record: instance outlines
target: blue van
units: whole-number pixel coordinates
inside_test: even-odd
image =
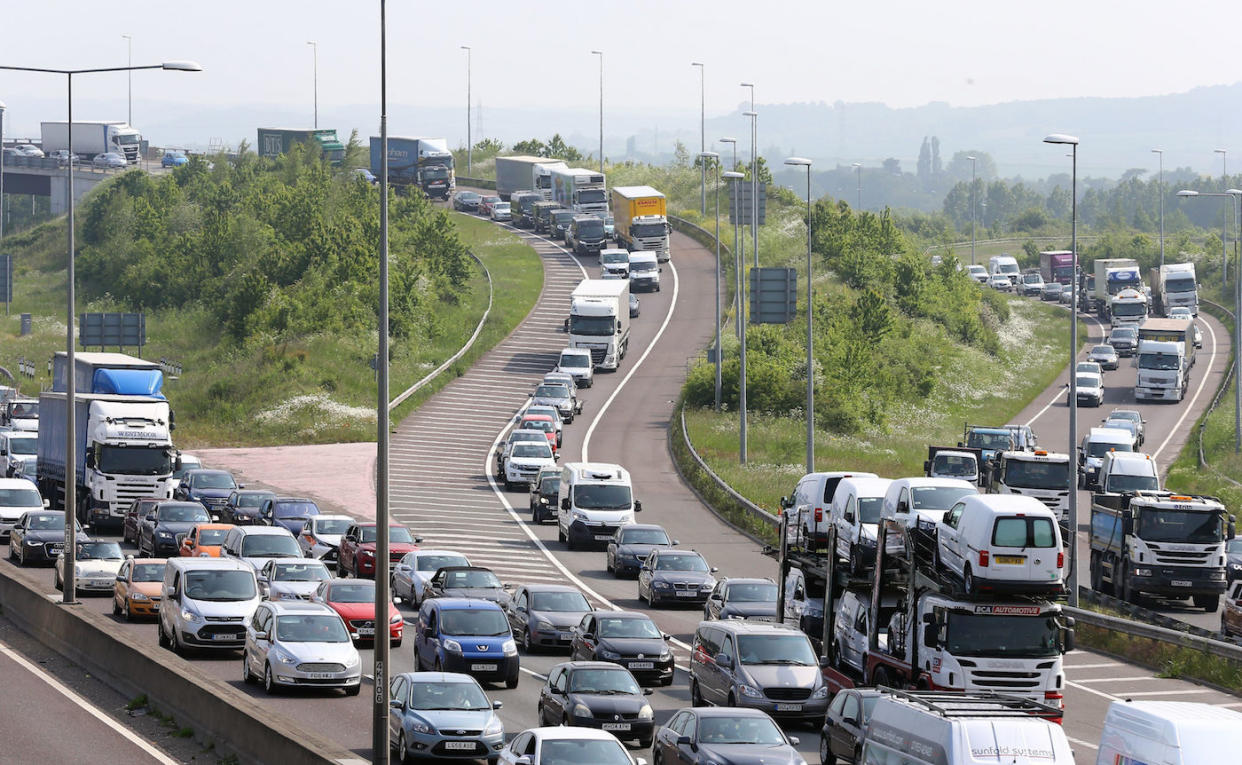
[[[516,688],[519,682],[520,664],[517,648],[505,612],[494,602],[476,599],[450,598],[428,598],[421,606],[415,631],[414,650],[417,669],[469,674],[480,681],[497,682],[503,681],[508,689]]]

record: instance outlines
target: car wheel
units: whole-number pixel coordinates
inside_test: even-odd
[[[113,616],[121,616],[121,608],[114,595],[112,605],[112,612]]]
[[[171,650],[176,654],[184,657],[186,653],[185,648],[178,637],[176,629],[174,628],[169,637],[169,642]]]
[[[515,689],[518,687],[520,678],[520,672],[516,672],[510,677],[506,678],[505,685],[507,689]]]
[[[398,648],[402,646],[403,639],[397,639],[391,641],[390,646],[393,648]]]
[[[160,647],[166,648],[170,647],[170,643],[165,633],[162,621],[160,621],[157,626],[158,638],[158,643]]]
[[[883,686],[892,687],[892,682],[889,677],[889,673],[887,667],[879,666],[873,672],[870,684],[876,687]]]
[[[861,750],[860,746],[856,745],[853,752],[853,756],[852,763],[859,765],[863,762],[862,757]]]
[[[697,680],[691,678],[690,687],[691,707],[700,707],[705,705],[701,693]]]
[[[276,688],[273,677],[270,664],[265,664],[263,683],[265,692],[269,695],[273,695],[276,691]]]
[[[558,541],[562,543],[566,543],[567,539],[566,535],[563,529],[560,525],[558,520]]]
[[[830,752],[827,737],[821,733],[819,740],[819,754],[821,765],[835,765],[837,759]]]
[[[128,621],[132,621],[136,618],[133,612],[132,605],[128,600],[125,609],[125,619]]]
[[[616,574],[615,568],[613,564],[613,558],[611,553],[606,553],[606,571],[611,574]]]
[[[344,691],[346,696],[358,696],[360,692],[361,688],[361,683],[357,684],[359,685],[354,685],[345,687]]]
[[[60,574],[59,569],[54,576],[54,585],[55,589],[59,591],[63,591],[63,583]]]
[[[521,630],[519,646],[523,652],[530,653],[532,652],[532,646],[529,631],[528,629]]]
[[[255,677],[250,670],[249,663],[249,657],[247,652],[243,650],[242,662],[243,678],[243,683],[246,685],[253,685],[255,682]]]
[[[398,762],[403,764],[411,762],[410,754],[408,750],[407,743],[403,732],[399,734],[398,743]]]

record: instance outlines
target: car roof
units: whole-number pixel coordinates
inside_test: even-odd
[[[166,565],[185,569],[217,569],[253,572],[254,570],[249,563],[235,558],[227,557],[186,557],[184,558],[170,558],[166,560]]]
[[[483,570],[491,572],[491,569],[484,566],[470,565],[465,566],[449,566],[438,569],[440,571],[460,571]]]
[[[320,514],[313,517],[312,520],[320,521],[325,520],[347,520],[354,523],[355,519],[351,516],[342,514]]]
[[[602,617],[606,616],[627,619],[642,619],[651,620],[649,615],[643,612],[631,611],[595,610],[590,615],[597,617]]]
[[[1011,513],[1020,513],[1055,518],[1051,510],[1036,498],[1022,495],[983,494],[981,495],[967,495],[958,501],[965,503],[968,509],[975,507],[994,514]]]
[[[768,714],[761,709],[741,707],[692,707],[688,709],[701,718],[706,717],[744,717],[769,718]]]
[[[248,494],[270,494],[275,496],[275,493],[269,490],[259,489],[238,489],[234,492],[239,495]]]
[[[762,577],[725,577],[722,581],[728,584],[775,584],[770,578]]]
[[[280,535],[291,536],[289,531],[282,526],[237,526],[233,527],[242,535]]]
[[[642,524],[636,523],[623,525],[620,529],[621,531],[644,530],[657,530],[664,531],[667,535],[667,531],[660,524]]]
[[[581,593],[578,589],[572,585],[552,584],[530,584],[523,586],[525,590],[532,593],[539,592],[568,592]]]
[[[720,628],[733,634],[786,635],[806,635],[803,632],[789,625],[777,623],[749,621],[745,620],[727,619],[728,620],[706,621],[700,623]]]
[[[205,509],[202,504],[196,501],[177,500],[166,499],[156,502],[157,509],[161,509],[165,507],[177,506],[186,507],[194,507],[200,509]]]
[[[559,726],[529,728],[521,732],[530,732],[539,739],[548,739],[565,740],[569,739],[578,740],[594,740],[617,741],[616,737],[610,732],[592,728]]]
[[[503,609],[496,603],[492,601],[474,598],[431,598],[429,602],[433,603],[442,610],[493,610],[503,613]]]
[[[28,487],[35,488],[28,479],[20,478],[0,478],[0,488],[7,489],[24,488]]]
[[[186,471],[187,475],[192,474],[220,474],[231,475],[228,471],[219,469],[203,468],[194,468]]]
[[[1129,443],[1134,436],[1129,430],[1125,430],[1118,428],[1092,427],[1087,437],[1090,441],[1109,442],[1118,442]]]
[[[469,675],[460,673],[427,671],[413,672],[398,673],[397,677],[404,677],[410,682],[433,683],[447,683],[478,684],[477,680]]]

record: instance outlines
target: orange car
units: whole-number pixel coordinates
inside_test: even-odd
[[[528,414],[523,416],[516,428],[521,429],[539,430],[545,433],[554,454],[556,453],[558,449],[555,424],[551,416],[539,414]]]
[[[162,583],[164,575],[166,560],[159,558],[129,558],[122,565],[117,574],[113,597],[113,614],[118,616],[123,613],[128,621],[140,616],[153,617],[158,616]]]
[[[179,552],[180,557],[220,557],[221,551],[221,546],[228,531],[235,527],[231,524],[213,523],[200,523],[188,532],[180,543]]]

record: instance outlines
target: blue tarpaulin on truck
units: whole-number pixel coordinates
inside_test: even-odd
[[[164,399],[162,392],[163,375],[160,369],[98,369],[95,373],[94,384],[91,392],[101,394],[138,395]]]

